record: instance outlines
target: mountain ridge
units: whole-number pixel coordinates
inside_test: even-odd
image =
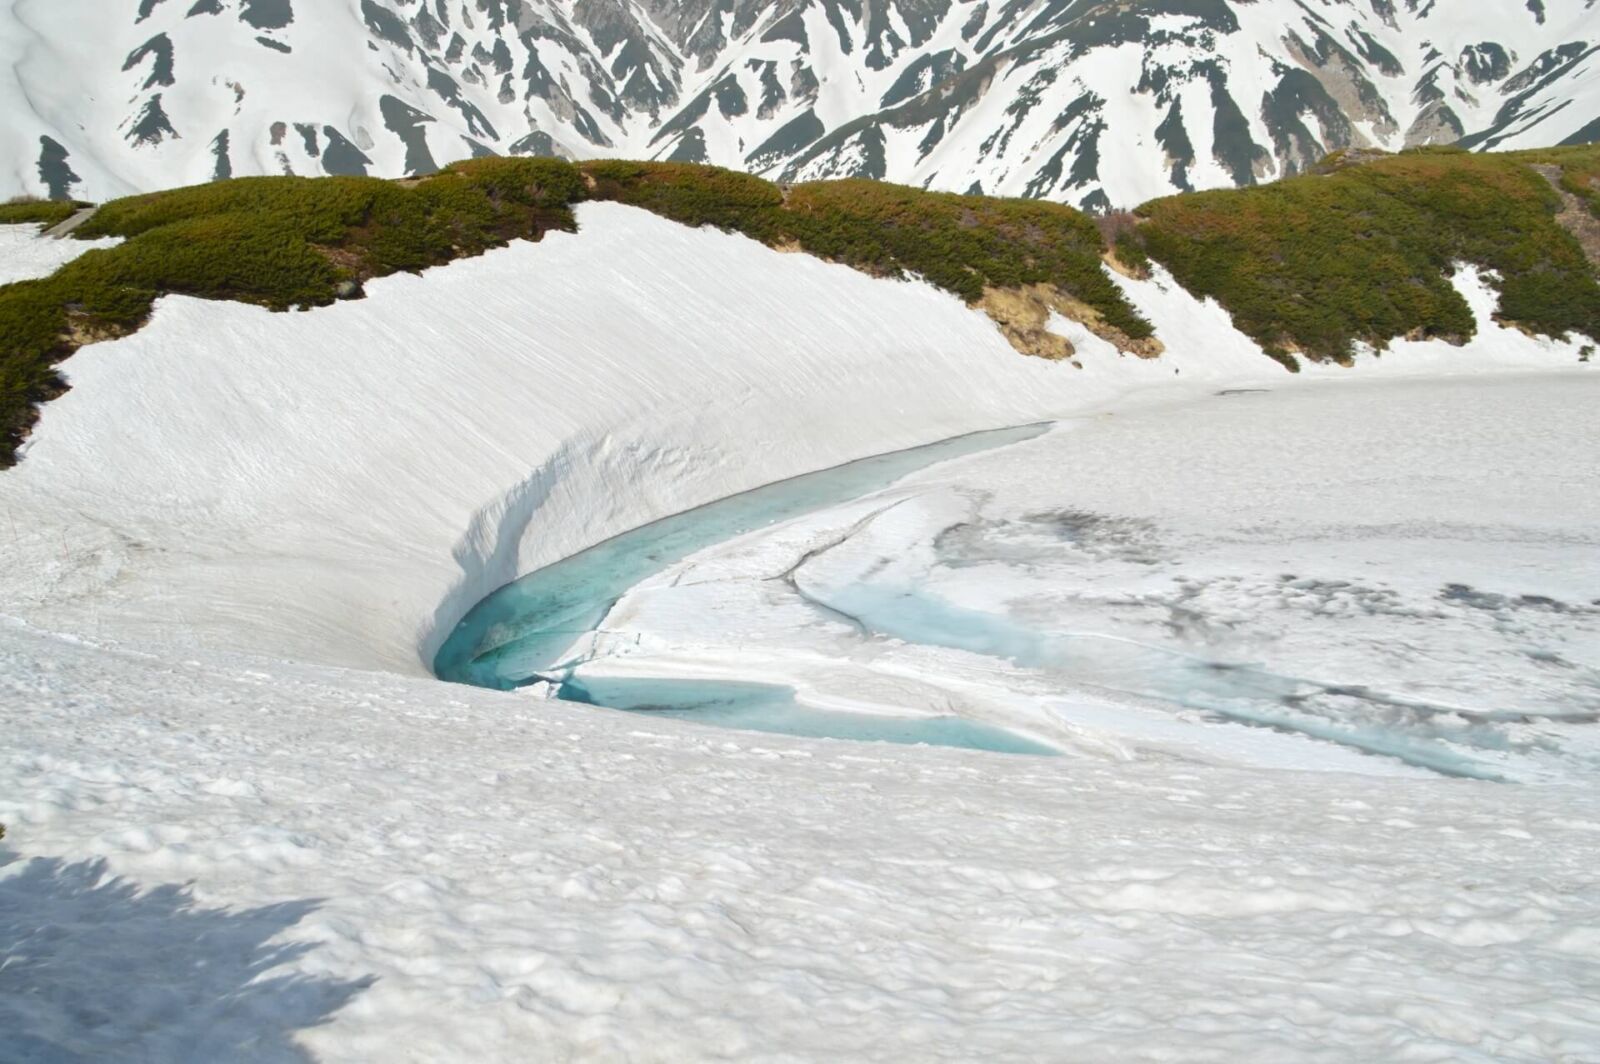
[[[1446,14],[1425,0],[1331,0],[1319,8],[1282,0],[701,0],[342,0],[313,7],[303,0],[141,0],[136,10],[109,18],[84,0],[10,0],[0,11],[0,40],[10,77],[0,81],[9,191],[98,199],[247,173],[422,175],[458,159],[488,154],[639,157],[714,163],[785,182],[862,176],[951,191],[1045,198],[1096,211],[1132,205],[1172,192],[1255,183],[1303,171],[1334,149],[1460,142],[1484,150],[1600,140],[1600,29],[1592,0],[1504,0]]]

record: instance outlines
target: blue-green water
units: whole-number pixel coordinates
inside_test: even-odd
[[[947,746],[1020,754],[1055,754],[1053,749],[1009,732],[954,717],[900,717],[823,711],[799,705],[792,687],[708,680],[575,678],[565,652],[597,627],[625,591],[691,554],[754,529],[859,498],[936,463],[1036,438],[1050,426],[1038,424],[957,437],[914,449],[876,456],[768,485],[645,525],[543,568],[497,590],[472,609],[446,640],[435,659],[435,672],[441,679],[504,690],[552,677],[559,682],[558,695],[566,700],[747,730],[811,737]]]
[[[955,717],[903,717],[820,710],[798,704],[793,687],[760,683],[696,679],[623,678],[603,677],[571,677],[561,684],[558,694],[565,700],[653,716],[661,716],[745,730],[807,737],[904,744],[926,744],[1014,754],[1055,755],[1056,750],[1005,730]]]
[[[1050,426],[1038,424],[956,437],[922,447],[876,456],[771,484],[644,525],[538,570],[494,592],[468,612],[438,651],[433,670],[443,680],[504,690],[521,686],[566,668],[561,656],[584,634],[593,631],[613,605],[629,588],[696,552],[759,527],[846,502],[881,489],[910,474],[940,462],[1028,440],[1043,434]]]

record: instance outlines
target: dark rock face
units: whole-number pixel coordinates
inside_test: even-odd
[[[258,30],[281,29],[289,25],[294,19],[291,0],[241,0],[239,19]]]
[[[366,176],[373,161],[332,126],[324,126],[323,133],[327,143],[322,155],[323,168],[325,173],[332,175],[359,176]]]
[[[179,135],[172,125],[163,107],[162,94],[156,93],[149,97],[139,112],[136,119],[126,133],[127,140],[137,147],[145,147],[157,145],[169,138],[175,138]]]
[[[439,168],[430,151],[423,130],[424,124],[436,121],[432,116],[408,105],[394,96],[386,95],[380,99],[380,109],[386,126],[406,144],[405,172],[408,177],[436,172]]]
[[[172,42],[166,33],[159,33],[129,54],[121,70],[128,72],[141,65],[147,57],[152,60],[150,73],[142,88],[147,89],[174,85],[174,50]]]
[[[72,186],[82,180],[68,165],[68,152],[61,144],[48,136],[40,136],[41,150],[37,165],[40,178],[47,190],[48,198],[55,200],[72,200]]]
[[[233,177],[233,171],[231,159],[229,155],[230,141],[230,130],[224,129],[218,133],[211,143],[211,148],[215,162],[213,173],[213,180],[225,180]]]

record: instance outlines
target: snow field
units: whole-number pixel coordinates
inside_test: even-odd
[[[0,646],[0,703],[9,706],[0,772],[0,815],[22,852],[100,858],[142,886],[190,883],[203,910],[290,906],[277,939],[301,951],[269,971],[296,979],[297,993],[262,994],[223,1017],[258,1040],[219,1057],[270,1060],[259,1048],[292,1043],[316,1060],[968,1060],[972,1059],[1585,1061],[1600,1051],[1591,991],[1600,975],[1599,900],[1591,876],[1600,816],[1593,792],[1536,788],[1237,770],[1171,760],[1032,759],[923,748],[893,749],[696,729],[415,679],[220,655],[196,663],[128,654],[7,624]],[[0,970],[0,1010],[11,1038],[37,1036],[95,1058],[165,1060],[213,1011],[164,1013],[137,989],[173,982],[197,962],[226,963],[194,938],[161,942],[116,985],[103,973]],[[17,981],[33,994],[70,996],[103,1022],[56,1042]],[[7,895],[0,879],[0,926],[24,929],[52,894]],[[78,913],[86,936],[124,937],[120,903]]]
[[[108,238],[91,241],[81,241],[65,239],[41,238],[39,225],[0,225],[0,284],[9,284],[17,281],[47,277],[57,269],[93,248],[114,246],[120,242],[120,238]]]
[[[510,577],[652,518],[800,471],[969,431],[1054,417],[1097,417],[1249,385],[1309,391],[1330,380],[1575,368],[1577,349],[1491,328],[1467,350],[1412,347],[1291,378],[1171,282],[1126,283],[1172,352],[1148,364],[1084,343],[1081,369],[1017,356],[986,319],[922,284],[887,282],[610,204],[580,208],[581,232],[370,285],[367,300],[296,315],[171,297],[138,335],[83,349],[64,365],[74,389],[49,405],[20,465],[0,479],[0,819],[19,858],[0,870],[0,1018],[14,1044],[45,1059],[436,1060],[1317,1060],[1584,1061],[1600,1055],[1591,991],[1600,980],[1594,867],[1600,810],[1594,791],[1247,768],[1084,731],[1077,758],[1042,759],[746,736],[436,683],[421,664],[462,610]]]
[[[685,673],[798,685],[811,705],[903,706],[982,719],[1037,734],[1078,753],[1134,757],[1158,749],[1264,766],[1387,774],[1404,768],[1351,751],[1396,752],[1417,764],[1497,778],[1592,783],[1600,762],[1592,731],[1600,638],[1600,517],[1594,471],[1581,457],[1595,447],[1592,402],[1600,380],[1575,364],[1567,375],[1360,382],[1233,395],[1063,422],[1050,436],[929,468],[885,491],[725,542],[669,567],[622,598],[601,625],[585,673],[671,676]],[[1281,730],[1221,725],[1202,707],[1219,703],[1281,722]],[[1343,749],[1288,731],[1288,723],[1341,738]],[[1237,678],[1195,666],[1208,662],[1249,667]]]

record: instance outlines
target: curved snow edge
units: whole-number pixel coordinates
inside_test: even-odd
[[[1317,365],[1292,378],[1234,329],[1216,304],[1198,302],[1161,274],[1146,283],[1115,278],[1169,346],[1156,361],[1125,357],[1069,321],[1054,322],[1077,346],[1081,369],[1017,355],[985,315],[920,282],[886,281],[711,230],[690,230],[626,206],[583,204],[578,235],[554,234],[426,273],[374,281],[364,301],[285,316],[246,306],[169,297],[140,334],[84,349],[63,365],[74,388],[47,408],[20,467],[0,479],[0,506],[10,515],[17,564],[0,571],[0,593],[11,612],[57,631],[170,647],[207,646],[345,666],[424,674],[445,634],[482,595],[523,573],[644,522],[801,472],[968,432],[1152,402],[1184,401],[1232,386],[1298,387],[1353,372]],[[1576,346],[1535,340],[1492,324],[1493,297],[1472,271],[1457,278],[1479,314],[1483,332],[1465,348],[1403,343],[1380,359],[1362,356],[1358,376],[1576,367]]]

